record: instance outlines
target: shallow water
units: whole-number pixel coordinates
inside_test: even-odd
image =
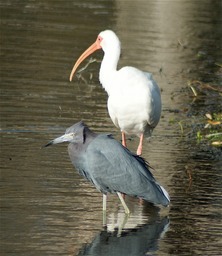
[[[195,120],[190,113],[201,114],[205,106],[222,104],[215,98],[192,102],[192,98],[187,89],[187,81],[193,79],[201,79],[209,82],[215,79],[215,62],[221,62],[221,28],[222,6],[220,1],[102,1],[30,1],[5,1],[0,4],[1,8],[1,144],[1,249],[2,255],[134,255],[203,255],[217,255],[221,254],[222,235],[221,208],[222,198],[221,159],[215,159],[209,152],[199,151],[193,142],[182,136],[179,125],[173,120],[186,120],[187,124]],[[75,61],[79,56],[95,39],[99,31],[109,28],[113,30],[120,36],[122,44],[122,54],[119,66],[132,65],[152,73],[162,90],[163,110],[162,117],[159,124],[154,131],[151,141],[144,144],[143,156],[154,168],[153,175],[168,191],[172,200],[169,208],[161,209],[145,203],[140,205],[137,199],[125,198],[132,213],[127,220],[116,197],[112,195],[108,197],[107,226],[105,230],[102,225],[102,196],[93,187],[80,177],[71,165],[67,152],[67,145],[59,145],[51,148],[41,149],[48,141],[64,133],[65,129],[80,120],[84,120],[95,132],[110,132],[120,141],[120,132],[113,125],[108,115],[106,105],[107,95],[98,83],[98,73],[102,52],[93,55],[98,61],[87,68],[79,79],[75,78],[71,84],[68,80],[70,72]],[[129,148],[134,152],[139,141],[136,137],[128,141]],[[199,52],[204,53],[204,60],[197,57]]]

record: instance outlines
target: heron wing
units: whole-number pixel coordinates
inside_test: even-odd
[[[161,197],[163,197],[163,192],[160,185],[156,182],[153,176],[149,170],[147,165],[145,161],[141,158],[133,154],[125,148],[118,142],[111,137],[106,135],[99,135],[88,147],[86,151],[87,162],[88,164],[87,168],[93,183],[101,192],[106,193],[108,192],[112,193],[117,192],[121,192],[129,195],[134,196],[140,197],[152,202],[157,203],[157,201],[161,201]]]

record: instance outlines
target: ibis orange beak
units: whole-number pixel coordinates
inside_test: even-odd
[[[82,54],[75,63],[70,75],[70,81],[71,83],[74,74],[76,70],[82,61],[85,59],[91,54],[97,50],[101,49],[102,48],[100,44],[100,39],[97,38],[97,40]]]

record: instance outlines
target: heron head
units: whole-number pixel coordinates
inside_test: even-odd
[[[44,147],[47,147],[51,145],[65,142],[81,144],[83,144],[85,140],[85,131],[90,129],[81,121],[68,128],[66,130],[65,134],[61,136],[56,138],[45,145]]]

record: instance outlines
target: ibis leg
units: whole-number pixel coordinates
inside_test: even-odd
[[[144,134],[142,134],[141,133],[140,138],[139,144],[137,150],[137,155],[141,155],[142,153],[142,146],[143,142]]]
[[[125,148],[126,146],[126,137],[124,132],[122,132],[122,144]]]

